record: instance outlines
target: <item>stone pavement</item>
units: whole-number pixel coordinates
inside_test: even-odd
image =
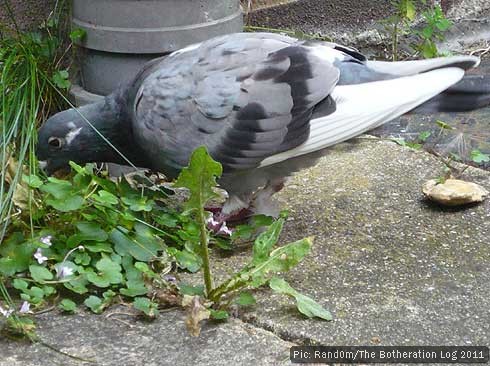
[[[424,181],[441,175],[444,165],[426,152],[416,152],[390,142],[363,138],[337,146],[313,168],[304,171],[292,179],[278,198],[291,212],[282,239],[282,243],[308,236],[316,236],[312,253],[286,277],[293,287],[314,298],[331,311],[334,317],[332,322],[305,319],[296,311],[292,300],[275,295],[267,288],[256,292],[258,305],[226,323],[206,325],[200,338],[191,338],[184,327],[182,313],[176,311],[164,312],[156,322],[145,322],[122,316],[126,324],[113,319],[84,313],[73,316],[63,316],[52,312],[38,317],[39,333],[44,341],[65,352],[96,361],[98,365],[250,365],[274,365],[289,364],[289,347],[294,344],[359,345],[490,345],[490,199],[479,205],[459,209],[442,209],[425,201],[420,190]],[[41,346],[0,340],[0,366],[75,365],[80,363]],[[214,271],[218,280],[245,262],[250,253],[250,248],[225,256],[214,252]],[[463,176],[490,189],[490,173],[470,167]],[[199,276],[183,276],[192,281],[200,281]]]

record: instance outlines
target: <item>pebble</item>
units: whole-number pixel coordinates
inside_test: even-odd
[[[448,179],[443,183],[438,183],[438,181],[433,179],[426,182],[423,186],[422,190],[425,196],[434,201],[442,205],[451,206],[458,206],[473,203],[481,202],[488,196],[489,192],[484,188],[482,186],[475,183],[456,179]]]

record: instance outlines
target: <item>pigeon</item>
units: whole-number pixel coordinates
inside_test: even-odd
[[[229,193],[220,215],[224,219],[245,210],[258,214],[272,214],[271,196],[284,186],[286,178],[304,168],[312,166],[333,145],[346,141],[408,112],[426,113],[470,110],[490,104],[490,80],[488,76],[465,75],[465,71],[479,65],[479,58],[471,56],[459,56],[400,62],[370,61],[355,49],[333,43],[298,39],[283,35],[266,33],[237,33],[217,37],[182,49],[147,63],[129,83],[121,86],[102,101],[55,114],[41,126],[38,135],[37,155],[41,166],[50,174],[70,162],[111,162],[127,165],[128,160],[136,166],[162,172],[169,178],[175,178],[188,163],[192,152],[200,146],[205,146],[211,156],[223,165],[223,174],[218,183]]]

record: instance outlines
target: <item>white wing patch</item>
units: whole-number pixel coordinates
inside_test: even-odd
[[[73,142],[73,141],[80,133],[83,127],[80,127],[80,128],[69,131],[65,137],[66,144],[69,145]]]
[[[468,68],[472,67],[476,67],[479,65],[480,61],[479,57],[462,55],[461,56],[443,57],[423,60],[401,61],[396,62],[382,61],[367,61],[366,63],[367,67],[378,72],[401,76],[407,76],[432,70],[445,67],[450,67],[457,64],[466,64]]]
[[[177,56],[177,55],[194,50],[201,46],[201,43],[195,43],[197,44],[192,44],[186,47],[173,52],[168,56],[170,57]]]
[[[361,84],[340,86],[335,87],[331,94],[336,103],[337,110],[330,115],[310,121],[310,135],[307,141],[296,148],[268,157],[261,162],[260,167],[271,165],[298,156],[317,151],[357,136],[380,125],[396,118],[425,102],[459,81],[464,76],[464,70],[454,67],[431,71],[426,73],[394,79]]]

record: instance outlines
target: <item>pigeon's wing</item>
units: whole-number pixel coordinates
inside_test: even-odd
[[[223,164],[225,172],[254,168],[268,157],[296,147],[308,139],[310,128],[309,123],[314,107],[328,96],[339,79],[339,71],[327,58],[319,56],[313,49],[289,37],[254,34],[239,34],[217,38],[177,52],[153,67],[154,71],[142,81],[135,96],[134,108],[135,134],[151,155],[164,152],[165,165],[181,166],[186,164],[191,151],[199,145],[206,145],[211,155]]]

